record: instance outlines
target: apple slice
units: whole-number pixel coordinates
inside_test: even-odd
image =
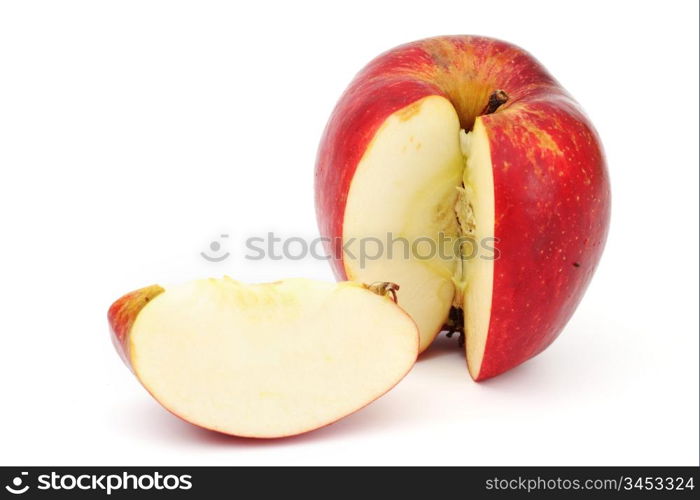
[[[184,420],[205,428],[237,436],[271,438],[295,435],[327,425],[365,406],[386,392],[403,378],[414,364],[418,351],[418,335],[415,323],[391,298],[395,287],[384,285],[368,286],[350,282],[332,284],[301,279],[293,279],[266,284],[246,285],[227,278],[207,279],[169,287],[152,286],[126,295],[112,305],[108,317],[118,350],[145,388],[167,409]]]

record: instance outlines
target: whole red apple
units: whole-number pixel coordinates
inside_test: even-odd
[[[594,128],[577,103],[532,56],[520,48],[498,40],[473,36],[450,36],[422,40],[395,48],[373,60],[356,76],[333,111],[321,141],[316,168],[316,203],[320,230],[328,245],[336,275],[341,279],[397,282],[400,286],[398,301],[419,326],[423,351],[445,326],[464,332],[469,372],[478,381],[503,373],[541,352],[558,336],[576,308],[598,264],[607,235],[610,209],[610,188],[603,150]]]

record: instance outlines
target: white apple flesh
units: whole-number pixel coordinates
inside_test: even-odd
[[[143,386],[168,410],[187,421],[202,427],[237,436],[268,438],[295,435],[327,425],[363,407],[389,390],[410,370],[418,354],[418,333],[414,322],[390,297],[375,293],[363,285],[349,282],[334,284],[295,279],[266,284],[247,285],[226,278],[202,280],[165,288],[144,302],[131,322],[124,313],[138,297],[131,293],[125,301],[118,301],[110,312],[110,318],[118,345],[124,346],[125,357]],[[128,333],[122,334],[124,325],[128,325]]]
[[[349,255],[365,257],[345,260],[347,278],[362,281],[401,281],[400,304],[416,320],[421,336],[421,350],[427,348],[448,320],[450,309],[455,306],[468,310],[466,329],[470,348],[474,354],[483,352],[490,311],[492,260],[486,258],[463,261],[460,240],[480,242],[493,237],[494,215],[493,183],[488,140],[479,120],[467,135],[461,128],[459,118],[452,104],[441,96],[429,96],[390,116],[376,133],[358,166],[350,185],[345,212],[342,240],[355,242],[346,246]],[[369,242],[376,238],[385,246],[376,258]],[[439,248],[439,241],[445,242],[444,248]],[[472,366],[478,362],[474,355]]]

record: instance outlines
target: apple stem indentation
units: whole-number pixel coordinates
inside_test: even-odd
[[[481,115],[486,115],[494,113],[500,106],[506,103],[509,99],[508,95],[504,90],[497,89],[490,95],[487,104],[481,113]]]
[[[397,293],[396,293],[400,288],[398,284],[390,282],[375,282],[369,285],[365,284],[363,285],[364,287],[380,296],[390,296],[393,301],[398,304]]]

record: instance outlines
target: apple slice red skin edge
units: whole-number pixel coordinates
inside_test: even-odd
[[[129,355],[129,336],[131,328],[141,310],[154,298],[166,290],[158,285],[152,285],[131,292],[121,297],[111,305],[108,311],[108,322],[110,327],[111,339],[115,348],[122,359],[129,369],[133,371]]]
[[[516,46],[486,37],[454,36],[428,39],[400,46],[375,58],[356,76],[335,107],[323,135],[318,152],[315,179],[317,220],[337,279],[346,279],[342,253],[343,218],[350,184],[358,164],[378,128],[393,113],[425,97],[435,95],[451,98],[441,79],[456,67],[475,80],[481,78],[480,70],[493,60],[482,83],[492,90],[506,91],[510,99],[498,112],[481,117],[489,138],[494,178],[495,228],[499,258],[495,259],[491,319],[481,368],[475,380],[484,380],[509,370],[543,351],[559,335],[579,303],[597,267],[607,237],[610,215],[610,180],[599,136],[579,106],[531,55]]]

